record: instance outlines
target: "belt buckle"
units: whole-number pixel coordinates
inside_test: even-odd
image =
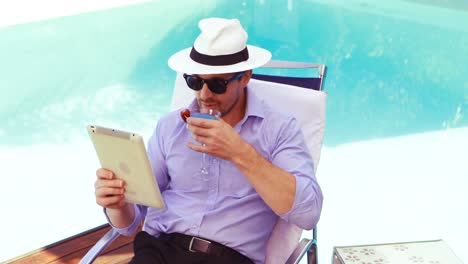
[[[192,252],[199,252],[201,251],[193,250],[192,247],[194,243],[194,240],[198,240],[206,243],[211,244],[211,241],[206,240],[201,238],[196,237],[192,237],[189,245],[189,251]],[[206,253],[205,251],[204,253]]]

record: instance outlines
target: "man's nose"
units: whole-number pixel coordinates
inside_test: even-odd
[[[207,84],[205,83],[204,83],[201,90],[200,91],[200,96],[202,99],[211,98],[213,96],[213,92],[209,89]]]

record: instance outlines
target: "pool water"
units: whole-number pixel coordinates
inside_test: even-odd
[[[105,222],[101,209],[94,202],[93,185],[97,159],[86,133],[86,124],[97,124],[138,132],[148,138],[158,119],[168,111],[175,74],[167,67],[167,60],[174,52],[190,46],[199,32],[196,24],[202,18],[211,16],[238,17],[249,33],[249,43],[271,49],[274,59],[325,63],[328,69],[325,87],[328,93],[326,137],[318,177],[326,196],[319,237],[320,258],[328,262],[333,245],[444,238],[462,259],[468,257],[462,249],[467,243],[468,207],[459,197],[468,198],[461,186],[467,186],[468,166],[468,66],[468,9],[465,2],[381,1],[334,0],[272,1],[175,1],[151,2],[0,28],[0,153],[5,181],[0,199],[13,217],[2,217],[1,226],[14,226],[2,235],[1,261],[75,234]],[[30,243],[16,242],[15,237],[31,236]],[[440,227],[433,238],[426,228],[434,228]],[[379,238],[371,234],[386,229]],[[351,234],[355,228],[360,229],[359,235]],[[413,201],[415,192],[421,200]]]

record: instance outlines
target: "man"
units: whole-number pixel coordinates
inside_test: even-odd
[[[135,256],[130,263],[264,263],[267,241],[274,226],[279,217],[304,229],[312,229],[318,221],[322,205],[322,194],[314,175],[313,163],[296,120],[267,105],[249,91],[248,85],[253,69],[266,63],[271,57],[271,53],[266,50],[246,44],[248,36],[237,19],[210,18],[199,21],[201,33],[192,47],[173,54],[168,63],[172,69],[183,73],[188,87],[195,90],[196,98],[188,108],[191,111],[210,109],[221,111],[221,119],[212,120],[190,117],[184,122],[177,111],[161,118],[148,144],[148,153],[154,173],[166,204],[166,209],[158,209],[126,203],[124,199],[125,182],[116,179],[111,171],[101,169],[97,170],[96,193],[96,202],[105,208],[106,216],[113,227],[124,236],[133,234],[141,222],[145,220],[142,232],[137,235],[134,242]],[[201,164],[201,153],[207,153],[209,172],[206,179],[200,178],[198,174]]]

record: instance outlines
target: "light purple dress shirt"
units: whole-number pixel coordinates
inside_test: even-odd
[[[172,112],[160,119],[153,134],[148,143],[148,154],[153,170],[166,205],[166,209],[157,209],[135,204],[135,218],[132,224],[125,228],[114,228],[123,235],[133,235],[141,221],[145,220],[143,230],[155,236],[162,232],[167,233],[174,232],[197,236],[216,241],[232,248],[252,259],[256,263],[264,263],[267,243],[271,232],[279,217],[304,229],[312,229],[319,220],[323,199],[321,190],[315,178],[313,162],[305,143],[304,138],[297,121],[291,116],[278,112],[282,108],[272,109],[247,89],[247,105],[245,117],[233,128],[266,159],[278,167],[294,175],[296,179],[296,193],[293,207],[288,213],[281,215],[275,214],[262,199],[239,169],[231,162],[207,155],[207,162],[209,169],[208,180],[203,180],[197,176],[202,160],[202,154],[186,147],[186,142],[195,142],[179,115],[180,111]],[[195,100],[188,108],[192,111],[198,107]]]

